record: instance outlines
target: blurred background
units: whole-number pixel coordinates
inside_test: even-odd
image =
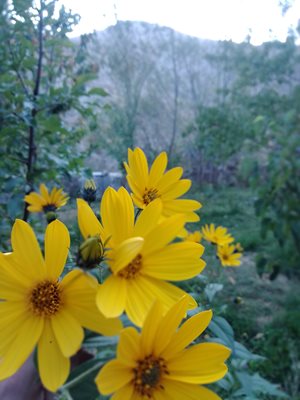
[[[243,265],[237,270],[227,272],[225,289],[215,299],[215,305],[233,326],[236,337],[250,349],[266,357],[255,369],[293,400],[300,399],[300,295],[299,291],[300,253],[300,0],[146,1],[2,0],[0,6],[0,173],[0,251],[9,250],[10,229],[15,218],[23,218],[26,214],[23,198],[25,194],[37,189],[40,183],[62,185],[73,201],[79,195],[84,179],[94,177],[100,197],[107,185],[118,186],[125,183],[123,164],[127,157],[127,149],[141,146],[151,162],[160,151],[168,151],[169,167],[180,165],[184,168],[184,176],[193,180],[192,196],[204,205],[200,211],[201,223],[214,223],[226,226],[245,250]],[[276,390],[272,398],[271,394],[234,396],[241,399],[276,398]],[[75,226],[76,216],[66,216]]]

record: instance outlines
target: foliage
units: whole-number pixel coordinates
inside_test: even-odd
[[[89,122],[93,116],[97,105],[95,99],[100,93],[87,90],[87,85],[95,76],[95,70],[86,57],[87,45],[92,38],[84,35],[78,44],[71,42],[66,36],[79,20],[79,16],[71,13],[62,7],[56,17],[56,0],[43,0],[39,3],[31,0],[23,1],[1,2],[0,19],[0,30],[2,41],[7,44],[0,49],[0,136],[0,182],[2,189],[0,214],[2,220],[7,217],[12,220],[23,205],[22,200],[25,193],[33,190],[35,183],[42,179],[55,181],[64,175],[69,175],[83,166],[83,155],[78,149],[78,142],[89,130]]]
[[[285,311],[276,316],[272,322],[266,328],[262,339],[256,346],[257,350],[266,357],[265,361],[259,366],[259,371],[265,376],[273,381],[283,380],[283,386],[293,397],[294,400],[299,399],[300,383],[299,385],[300,370],[299,366],[300,354],[299,338],[300,332],[300,313],[299,309],[300,303],[300,298],[298,293],[288,295],[285,304]]]

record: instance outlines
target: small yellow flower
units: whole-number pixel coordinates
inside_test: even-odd
[[[197,314],[190,318],[178,329],[179,324],[185,316],[187,309],[188,299],[184,297],[164,315],[162,305],[158,302],[154,303],[145,320],[141,333],[131,327],[122,330],[117,350],[117,358],[107,363],[100,371],[96,378],[96,382],[99,392],[105,395],[113,394],[112,399],[129,400],[161,400],[165,399],[180,400],[221,400],[216,394],[202,385],[217,381],[224,377],[227,371],[227,367],[224,363],[230,354],[230,350],[221,344],[215,343],[202,343],[186,347],[203,332],[210,322],[212,315],[212,311],[205,311]]]
[[[47,213],[49,212],[53,212],[66,204],[69,198],[64,192],[62,188],[58,189],[59,188],[54,187],[50,193],[45,185],[41,183],[40,188],[40,193],[32,192],[24,197],[24,201],[29,204],[27,208],[30,212],[43,212]]]
[[[222,246],[218,246],[217,251],[217,255],[221,262],[222,266],[238,266],[242,263],[240,259],[242,255],[242,253],[236,252],[235,249],[235,245],[232,245],[226,244]]]
[[[215,228],[215,224],[211,224],[209,225],[205,225],[202,229],[203,239],[214,244],[221,245],[227,244],[233,242],[234,238],[230,235],[225,227],[219,226]]]
[[[155,298],[160,299],[165,310],[169,308],[185,294],[185,292],[167,281],[180,281],[192,278],[197,275],[203,270],[205,263],[201,258],[205,248],[200,244],[187,241],[172,243],[185,224],[185,217],[181,215],[174,215],[161,221],[162,202],[157,199],[144,209],[135,221],[133,201],[125,188],[121,188],[117,191],[109,187],[104,193],[101,203],[100,212],[102,224],[98,220],[93,211],[83,199],[77,199],[79,228],[84,238],[99,235],[103,243],[107,243],[108,250],[106,254],[107,263],[112,273],[104,282],[99,289],[97,296],[97,304],[101,312],[108,317],[118,317],[125,311],[130,320],[140,327]],[[191,309],[196,306],[195,300],[189,295]]]
[[[194,222],[199,220],[199,216],[194,212],[202,206],[198,201],[187,199],[178,199],[182,196],[191,188],[191,181],[188,179],[181,179],[183,172],[182,167],[176,167],[165,172],[168,160],[166,152],[162,152],[157,156],[149,170],[147,159],[143,151],[139,148],[135,148],[134,150],[128,149],[128,163],[124,163],[127,174],[127,180],[131,190],[133,192],[132,197],[134,202],[138,208],[143,209],[155,199],[160,198],[163,206],[162,215],[167,217],[179,213],[185,214],[187,222]]]
[[[235,252],[240,252],[241,254],[244,250],[240,243],[236,243],[235,246]]]
[[[196,231],[192,232],[187,232],[187,236],[184,237],[185,240],[194,242],[199,243],[200,243],[203,236],[200,231]]]
[[[116,319],[106,319],[97,309],[95,299],[99,284],[95,278],[78,269],[74,269],[59,280],[67,258],[70,245],[69,232],[63,223],[57,220],[48,225],[45,235],[45,257],[43,257],[35,235],[31,227],[25,221],[17,220],[12,229],[11,240],[13,252],[9,254],[0,254],[0,380],[10,377],[18,370],[37,346],[37,360],[39,372],[43,385],[49,390],[55,392],[67,379],[70,369],[70,357],[79,350],[84,337],[84,327],[105,335],[116,335],[122,327],[120,321]]]

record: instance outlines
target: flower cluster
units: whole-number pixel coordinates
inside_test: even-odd
[[[209,225],[205,225],[202,229],[202,235],[203,239],[217,246],[217,255],[223,267],[230,266],[235,267],[241,265],[241,259],[243,249],[239,243],[235,244],[231,244],[235,241],[231,234],[229,234],[226,228],[221,226],[215,227],[214,223]]]
[[[15,373],[36,348],[39,377],[46,388],[54,393],[66,380],[70,371],[70,357],[80,349],[84,340],[84,328],[102,335],[120,335],[115,359],[109,361],[100,371],[96,379],[98,390],[105,395],[111,395],[113,400],[147,399],[152,400],[175,399],[220,399],[217,395],[203,385],[217,381],[226,374],[227,368],[224,363],[231,353],[224,345],[212,342],[206,343],[198,340],[213,316],[210,310],[198,312],[181,324],[188,312],[198,306],[194,298],[176,284],[200,275],[204,267],[202,238],[219,246],[217,252],[222,265],[239,265],[240,247],[232,245],[233,239],[223,227],[206,226],[200,231],[188,233],[185,224],[199,221],[197,210],[202,206],[198,201],[181,197],[187,193],[191,185],[191,180],[181,178],[184,171],[179,167],[167,170],[167,153],[161,153],[149,168],[146,156],[140,148],[128,151],[128,161],[124,163],[131,194],[123,187],[117,190],[109,186],[103,194],[99,209],[100,219],[89,204],[95,200],[96,188],[94,181],[86,182],[83,199],[77,199],[78,226],[83,238],[74,261],[68,261],[70,238],[66,226],[57,219],[49,219],[45,234],[44,255],[29,223],[19,220],[14,223],[11,236],[12,253],[0,254],[0,380],[5,379]],[[54,212],[67,202],[67,196],[55,187],[50,194],[44,185],[40,185],[40,193],[33,192],[25,197],[30,212]],[[121,318],[125,314],[130,325],[122,330]],[[101,269],[98,281],[90,272]]]

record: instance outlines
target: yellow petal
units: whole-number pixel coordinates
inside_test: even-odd
[[[195,345],[184,351],[178,354],[178,356],[168,361],[168,366],[170,374],[168,378],[184,382],[198,384],[206,384],[214,382],[224,377],[227,371],[227,368],[224,362],[230,355],[230,350],[224,346],[217,343],[200,343],[202,344]]]
[[[31,205],[27,208],[30,212],[33,208],[34,210],[34,212],[39,212],[43,211],[43,207],[45,204],[46,203],[44,199],[39,194],[35,192],[31,192],[30,194],[25,196],[24,199],[24,201]]]
[[[170,186],[167,187],[162,190],[162,194],[166,200],[171,200],[181,196],[187,192],[190,189],[191,185],[191,181],[187,179],[183,179],[179,181]]]
[[[155,339],[157,334],[157,330],[161,321],[163,314],[163,307],[159,301],[155,301],[152,306],[146,317],[144,322],[143,327],[141,334],[141,340],[142,356],[146,356],[153,353],[157,356],[160,354],[156,350],[155,343]],[[167,332],[164,332],[164,336],[165,334]]]
[[[199,257],[203,254],[204,248],[201,244],[190,242],[183,242],[181,243],[177,243],[171,244],[164,248],[146,257],[143,263],[143,274],[159,279],[175,281],[179,281],[191,278],[199,274],[205,268],[205,262]]]
[[[84,333],[82,328],[77,320],[68,312],[63,308],[59,313],[55,315],[51,318],[51,322],[52,328],[61,351],[64,356],[68,357],[75,354],[79,349],[83,339]]]
[[[27,315],[25,319],[20,316],[18,327],[15,331],[7,332],[9,342],[4,349],[1,349],[0,360],[0,380],[6,379],[17,371],[26,360],[32,352],[40,337],[43,327],[43,318],[40,318]]]
[[[186,213],[197,210],[202,207],[201,203],[195,200],[187,199],[176,199],[172,200],[165,200],[164,202],[164,206],[165,210],[169,213]]]
[[[130,169],[130,175],[132,175],[136,181],[139,186],[142,186],[147,187],[148,185],[148,164],[147,159],[143,151],[139,148],[135,148],[133,152],[131,155],[128,151],[128,158]]]
[[[29,224],[21,220],[17,219],[13,226],[11,235],[11,239],[13,251],[16,258],[22,266],[24,270],[24,274],[29,277],[33,280],[41,279],[45,278],[46,270],[45,265],[39,245],[33,230],[32,229]]]
[[[47,187],[46,188],[45,184],[41,184],[39,189],[40,189],[41,196],[46,200],[47,204],[51,203],[50,202],[50,197]]]
[[[180,167],[175,167],[166,172],[163,176],[159,181],[157,185],[157,189],[161,192],[162,192],[168,187],[178,181],[181,177],[183,173],[183,169]]]
[[[111,237],[111,242],[113,245],[117,245],[124,240],[128,239],[128,231],[132,232],[134,222],[133,215],[133,203],[131,206],[131,210],[128,214],[129,200],[125,204],[121,201],[119,193],[114,189],[112,187],[108,187],[105,191],[103,197],[102,197],[100,213],[101,213],[102,223],[105,231],[106,237]],[[124,196],[124,193],[121,194]]]
[[[120,337],[117,350],[117,358],[123,363],[129,366],[135,367],[136,361],[140,355],[140,336],[134,327],[129,327],[122,330],[120,334]]]
[[[111,256],[112,260],[109,261],[110,266],[114,273],[118,272],[128,265],[141,251],[143,247],[144,243],[144,239],[141,237],[133,237],[123,241],[114,251]]]
[[[170,308],[164,317],[161,321],[158,327],[155,337],[154,350],[156,355],[160,354],[166,348],[179,325],[186,314],[188,306],[189,300],[187,296],[184,296],[175,304]]]
[[[136,221],[134,229],[134,236],[140,236],[144,237],[157,225],[161,215],[162,209],[162,203],[160,199],[155,199],[157,200],[152,201],[140,214]]]
[[[186,347],[194,340],[199,336],[200,336],[210,323],[212,316],[212,312],[209,310],[197,314],[188,319],[173,336],[170,342],[167,346],[162,353],[162,357],[168,359],[173,356],[176,356],[178,352],[182,351]]]
[[[199,215],[194,212],[185,212],[184,214],[186,218],[186,222],[198,222],[200,219]]]
[[[70,238],[68,230],[64,224],[58,220],[55,220],[48,225],[46,230],[45,237],[45,260],[47,271],[47,276],[51,279],[57,279],[61,274],[64,268],[67,259],[70,246]]]
[[[6,349],[15,339],[18,334],[19,327],[22,326],[25,321],[28,317],[28,311],[23,301],[19,302],[7,301],[2,301],[0,304],[0,355],[5,353]]]
[[[100,287],[98,291],[96,299],[96,303],[100,311],[108,318],[112,318],[120,316],[123,312],[125,307],[127,295],[127,283],[126,279],[121,278],[117,276],[112,275],[105,280],[105,281]]]
[[[69,374],[70,370],[70,362],[69,358],[63,356],[57,342],[52,328],[49,319],[45,319],[45,324],[43,332],[40,339],[38,343],[38,364],[40,377],[43,384],[48,390],[52,392],[56,392],[59,387],[64,384]]]
[[[155,398],[155,400],[162,400],[166,398],[174,400],[221,400],[221,398],[213,392],[206,388],[201,386],[185,383],[173,381],[166,380],[163,382],[164,390],[162,393],[167,397]]]
[[[90,236],[94,236],[98,234],[99,234],[102,239],[104,234],[103,232],[103,228],[90,206],[82,199],[77,199],[78,219],[78,224],[82,235],[85,239]]]
[[[26,295],[28,288],[31,284],[31,280],[27,278],[23,275],[18,273],[18,269],[14,268],[12,253],[4,255],[5,254],[0,253],[0,299],[13,300],[23,300]]]
[[[167,218],[153,229],[145,238],[144,248],[143,251],[143,255],[148,255],[152,253],[165,246],[172,241],[183,227],[185,223],[184,215],[174,215],[173,217]]]
[[[68,310],[79,323],[86,328],[104,335],[108,335],[109,336],[118,334],[122,327],[122,325],[119,319],[111,319],[105,318],[103,314],[99,310],[96,305],[96,296],[98,288],[98,284],[95,278],[88,274],[84,273],[80,269],[75,269],[66,275],[61,283],[64,295],[64,303]]]
[[[129,383],[121,388],[115,393],[113,395],[111,398],[111,400],[132,400],[133,390],[133,385]]]
[[[126,179],[131,190],[134,194],[133,196],[132,194],[132,198],[136,205],[140,208],[144,208],[145,206],[143,198],[144,193],[145,189],[144,185],[139,187],[133,177],[131,175],[127,175]],[[140,206],[138,205],[141,204]]]
[[[120,226],[122,223],[122,231],[123,229],[122,237],[126,238],[131,236],[133,231],[135,215],[134,214],[134,208],[132,199],[130,195],[127,190],[123,187],[121,187],[118,191],[119,200],[122,206],[121,211],[122,209],[122,220],[118,222]]]
[[[142,326],[145,318],[155,300],[158,299],[162,304],[165,312],[182,297],[187,294],[184,291],[167,282],[161,281],[149,277],[139,276],[136,278],[128,281],[126,311],[130,320],[138,326]],[[189,308],[194,308],[198,305],[191,296],[188,296],[189,300]]]
[[[150,170],[149,177],[149,187],[155,187],[160,179],[161,179],[164,173],[167,166],[168,158],[166,152],[162,152],[157,156],[152,165]]]
[[[112,360],[105,365],[100,371],[95,380],[98,389],[102,394],[106,395],[112,393],[116,391],[124,386],[132,380],[134,375],[132,369],[117,360]]]

